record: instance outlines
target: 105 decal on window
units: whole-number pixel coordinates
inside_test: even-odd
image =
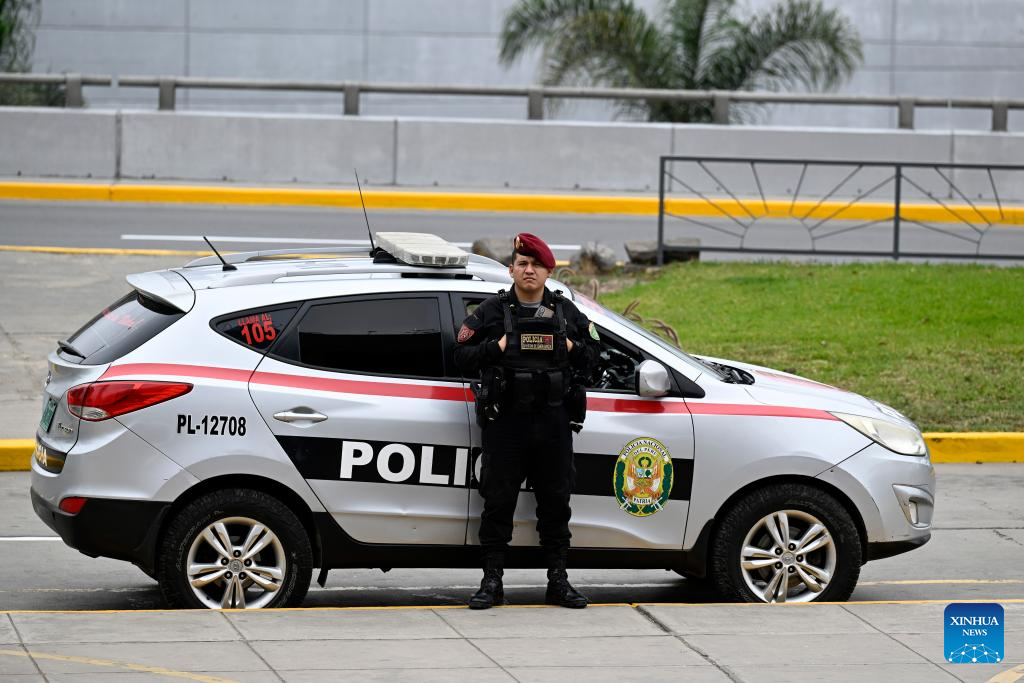
[[[230,339],[248,347],[262,351],[268,349],[279,336],[298,309],[291,307],[282,309],[250,311],[237,313],[222,317],[214,321],[214,326],[217,331]]]

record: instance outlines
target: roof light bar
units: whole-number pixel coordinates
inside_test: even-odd
[[[434,234],[405,232],[377,232],[376,243],[378,247],[388,252],[398,260],[410,265],[441,267],[465,267],[468,263],[468,253]]]

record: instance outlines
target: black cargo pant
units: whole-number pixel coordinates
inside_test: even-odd
[[[528,479],[536,498],[537,529],[548,564],[567,553],[571,536],[568,525],[571,517],[570,499],[575,477],[571,432],[565,407],[560,405],[523,413],[507,412],[483,429],[480,492],[484,500],[479,536],[485,566],[502,566],[505,551],[512,537],[514,513],[523,479]]]

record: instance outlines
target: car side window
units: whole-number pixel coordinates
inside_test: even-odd
[[[443,346],[439,305],[435,296],[345,301],[311,305],[274,355],[309,366],[336,371],[385,375],[439,378],[443,377]]]
[[[644,359],[640,351],[601,328],[598,328],[600,339],[598,343],[600,351],[597,363],[597,369],[593,376],[595,380],[590,389],[605,391],[623,391],[631,393],[635,391],[635,374],[636,368]]]

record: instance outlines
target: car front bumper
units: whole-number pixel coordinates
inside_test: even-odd
[[[834,486],[849,498],[860,515],[866,537],[866,561],[888,557],[920,547],[930,539],[936,488],[934,468],[928,455],[919,457],[900,455],[874,443],[822,473],[817,478]]]

